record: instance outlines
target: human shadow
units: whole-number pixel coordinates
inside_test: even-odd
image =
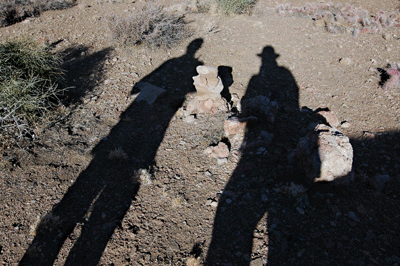
[[[191,77],[195,75],[195,68],[202,63],[194,56],[203,43],[203,39],[196,39],[188,45],[186,53],[180,57],[169,60],[141,80],[163,88],[167,92],[151,105],[144,101],[139,101],[140,95],[135,100],[121,115],[121,120],[111,131],[92,151],[94,157],[89,165],[79,176],[58,204],[54,206],[51,212],[42,218],[36,229],[36,236],[18,265],[53,265],[63,244],[76,227],[81,230],[80,234],[69,253],[65,265],[97,265],[108,242],[116,227],[120,225],[123,218],[138,192],[140,185],[140,175],[143,170],[150,172],[153,165],[156,152],[162,140],[171,119],[184,100],[186,94],[194,90]],[[135,85],[132,91],[136,92],[137,88]]]
[[[245,95],[242,99],[240,116],[247,117],[252,115],[258,117],[258,122],[247,124],[239,162],[220,196],[213,227],[212,238],[206,259],[206,265],[331,265],[333,261],[337,265],[393,265],[400,262],[398,236],[400,206],[397,193],[400,188],[400,149],[399,132],[387,132],[380,134],[371,134],[365,139],[350,139],[354,150],[354,161],[355,183],[338,186],[333,183],[319,184],[309,183],[295,155],[299,140],[313,130],[308,126],[327,122],[314,111],[307,108],[300,108],[298,86],[290,71],[278,65],[276,61],[278,57],[272,46],[266,46],[260,55],[262,62],[259,73],[251,78]],[[280,108],[273,119],[259,114],[252,99],[261,95],[277,102]],[[273,134],[272,143],[259,142],[267,134]]]
[[[241,101],[241,117],[255,116],[259,118],[257,123],[247,124],[246,131],[241,151],[241,159],[226,186],[220,198],[214,222],[212,239],[206,259],[206,265],[249,265],[251,257],[254,233],[257,224],[268,210],[268,205],[267,193],[272,187],[273,180],[282,180],[290,178],[294,171],[294,165],[288,164],[287,156],[295,147],[302,133],[299,129],[301,125],[305,123],[299,110],[298,97],[298,89],[295,79],[287,69],[278,65],[276,61],[278,57],[272,46],[266,46],[260,56],[262,63],[259,73],[251,78],[244,96]],[[264,116],[257,111],[257,106],[253,106],[252,99],[259,96],[265,96],[279,104],[279,111],[274,118]],[[257,142],[266,132],[274,134],[271,144]]]

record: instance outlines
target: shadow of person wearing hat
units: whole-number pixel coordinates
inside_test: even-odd
[[[213,233],[206,260],[206,265],[249,265],[252,259],[264,260],[263,265],[266,261],[267,253],[269,258],[271,250],[281,244],[267,236],[267,223],[271,223],[274,218],[269,210],[280,211],[273,201],[275,184],[291,177],[295,170],[288,157],[295,148],[300,135],[298,128],[301,120],[298,99],[298,87],[292,74],[285,68],[278,65],[276,60],[279,56],[271,46],[266,46],[259,56],[262,62],[259,73],[251,78],[244,96],[241,101],[241,112],[239,116],[246,117],[253,115],[258,117],[258,122],[251,124],[247,124],[240,160],[225,188],[219,200],[213,227]],[[257,111],[257,106],[249,105],[249,100],[257,96],[266,96],[272,101],[276,101],[279,107],[273,123],[264,120]],[[266,134],[274,134],[271,144],[257,144],[260,137]],[[258,254],[252,254],[252,248],[256,241],[260,243],[266,243],[266,246],[258,246],[258,250],[265,250]]]

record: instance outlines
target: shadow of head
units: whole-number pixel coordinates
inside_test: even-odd
[[[185,56],[193,57],[194,59],[195,54],[201,47],[204,41],[200,38],[198,38],[194,40],[188,45]]]
[[[266,46],[260,54],[257,54],[257,56],[261,57],[263,61],[271,62],[276,64],[276,60],[280,55],[276,53],[275,52],[274,48],[271,46]]]
[[[179,57],[169,59],[162,64],[146,76],[141,79],[138,83],[135,83],[131,91],[131,94],[139,94],[137,99],[141,100],[142,96],[149,93],[148,89],[150,88],[154,91],[163,91],[163,102],[170,102],[175,108],[181,105],[187,93],[195,91],[192,77],[197,75],[196,71],[196,67],[203,64],[195,56],[196,52],[200,49],[203,43],[203,39],[199,38],[194,40],[187,46],[186,53]]]

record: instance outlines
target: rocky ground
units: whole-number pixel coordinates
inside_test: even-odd
[[[82,0],[72,9],[48,12],[0,30],[1,40],[24,35],[56,43],[56,50],[64,53],[68,90],[63,101],[64,118],[42,130],[31,145],[22,149],[3,147],[0,189],[0,262],[4,265],[200,265],[207,261],[208,265],[400,265],[399,227],[399,171],[400,89],[396,87],[384,89],[380,86],[381,77],[378,69],[400,61],[399,46],[400,28],[384,29],[384,34],[360,34],[355,38],[349,33],[332,34],[310,18],[280,16],[274,8],[283,2],[259,1],[252,14],[228,17],[185,10],[190,4],[179,1],[166,1],[167,9],[183,13],[194,35],[170,50],[114,46],[107,23],[110,16],[128,14],[144,5],[144,1],[120,1]],[[195,94],[192,77],[196,75],[195,67],[202,64],[219,68],[227,97],[245,100],[261,95],[276,101],[279,107],[273,124],[260,120],[248,126],[245,136],[245,148],[235,150],[232,145],[227,159],[214,159],[203,152],[221,142],[231,145],[224,133],[224,122],[236,112],[232,111],[186,117],[183,111]],[[338,129],[349,138],[354,150],[354,182],[342,185],[308,183],[294,153],[300,138],[306,136],[317,108],[329,108],[340,119]],[[136,100],[139,94],[134,85],[142,80],[168,91],[151,105]],[[399,12],[398,1],[348,1],[373,13],[381,10]],[[307,2],[300,0],[285,0],[292,6],[301,6]],[[274,135],[271,142],[257,142],[267,135]]]

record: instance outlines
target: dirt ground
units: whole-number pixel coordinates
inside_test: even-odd
[[[4,149],[1,159],[0,198],[0,264],[9,265],[326,265],[400,265],[400,173],[400,88],[381,89],[378,69],[400,61],[400,28],[385,29],[385,34],[361,34],[355,38],[350,34],[331,34],[308,18],[279,16],[274,7],[284,2],[298,7],[309,1],[299,0],[274,1],[259,0],[252,15],[226,17],[209,13],[185,12],[185,18],[193,32],[192,37],[171,50],[151,49],[144,47],[120,48],[113,44],[106,20],[113,14],[127,14],[143,6],[144,1],[78,0],[77,6],[63,11],[50,11],[0,30],[1,41],[20,36],[46,39],[56,44],[56,50],[65,53],[68,91],[63,101],[65,117],[38,133],[33,143],[23,149]],[[193,78],[196,74],[195,67],[202,64],[219,68],[225,87],[242,100],[262,94],[278,102],[279,109],[274,126],[259,123],[248,128],[245,139],[249,144],[264,131],[274,135],[269,146],[249,145],[240,151],[231,151],[227,161],[218,161],[203,154],[206,148],[224,140],[223,123],[233,112],[198,116],[190,123],[183,119],[180,111],[194,95]],[[313,109],[330,108],[344,125],[338,129],[350,138],[354,151],[354,182],[346,185],[309,184],[292,155],[300,138],[306,135]],[[167,93],[152,105],[135,101],[137,94],[133,86],[140,81],[146,81],[165,89]],[[400,1],[351,1],[333,0],[334,3],[349,3],[370,11],[399,11]],[[184,1],[164,1],[171,10],[187,6]]]

